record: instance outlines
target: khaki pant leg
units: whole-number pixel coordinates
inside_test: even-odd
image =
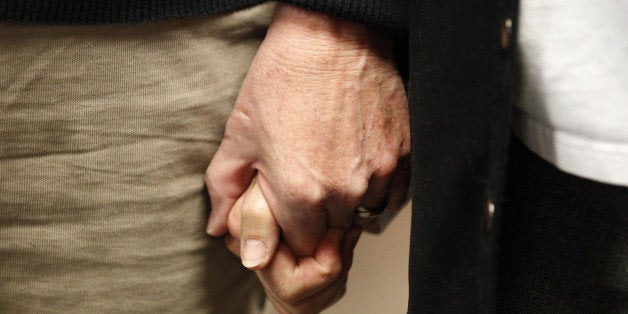
[[[216,17],[189,18],[149,24],[89,26],[31,26],[0,23],[0,312],[109,312],[256,313],[263,302],[263,293],[254,275],[241,267],[239,260],[228,252],[221,239],[211,239],[203,233],[210,207],[204,186],[204,172],[220,142],[226,121],[251,60],[264,35],[273,7],[264,5],[250,9]]]

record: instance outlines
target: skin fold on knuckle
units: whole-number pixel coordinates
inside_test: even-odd
[[[350,207],[354,207],[360,204],[365,194],[368,190],[369,182],[369,177],[366,171],[358,171],[355,176],[351,178],[347,178],[347,182],[346,195],[348,204]]]
[[[335,280],[341,275],[342,271],[342,267],[340,262],[336,262],[338,263],[333,263],[320,268],[318,275],[318,280],[321,282],[327,283],[331,282]]]
[[[310,270],[308,274],[303,273],[300,276],[297,271],[294,275],[299,280],[286,280],[279,282],[275,281],[272,287],[268,287],[274,296],[283,303],[287,304],[296,305],[303,302],[307,299],[317,295],[319,293],[323,292],[338,280],[342,274],[342,268],[339,262],[326,267],[321,266]]]
[[[397,157],[392,153],[383,154],[379,157],[379,161],[375,162],[374,168],[371,175],[373,180],[375,180],[387,182],[391,180],[395,173],[398,167],[399,162]]]
[[[295,287],[295,282],[289,282],[277,286],[271,289],[273,295],[280,303],[288,305],[293,305],[297,304],[309,296],[308,291],[301,287]]]
[[[287,179],[284,190],[290,205],[294,208],[319,209],[323,207],[327,194],[325,187],[321,184],[317,184],[316,180],[309,179],[298,175],[294,175]]]
[[[329,178],[323,184],[326,196],[327,196],[325,205],[328,209],[347,208],[353,208],[359,205],[367,192],[369,184],[369,176],[366,167],[362,167],[358,169],[353,169],[350,171],[336,171],[334,175],[330,175]]]

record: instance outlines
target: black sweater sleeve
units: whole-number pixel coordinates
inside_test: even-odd
[[[99,24],[122,23],[139,23],[171,19],[189,16],[200,16],[226,12],[244,8],[268,1],[266,0],[0,0],[0,21],[7,21],[46,24]],[[285,2],[325,13],[350,19],[398,33],[406,33],[406,24],[407,0],[285,0]]]
[[[403,34],[407,33],[407,22],[408,0],[310,0],[282,0],[284,2],[333,15],[342,17],[364,23],[368,25]]]

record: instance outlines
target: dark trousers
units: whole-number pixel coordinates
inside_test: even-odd
[[[561,171],[526,148],[518,139],[514,138],[511,146],[505,195],[506,200],[502,215],[498,264],[497,308],[500,313],[628,313],[628,188],[603,184],[574,176]]]

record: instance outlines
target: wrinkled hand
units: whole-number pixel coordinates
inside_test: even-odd
[[[228,233],[225,238],[228,248],[235,254],[242,257],[244,265],[254,270],[262,283],[268,297],[280,313],[318,313],[335,302],[344,294],[348,272],[352,262],[353,251],[361,233],[360,228],[354,227],[346,233],[341,228],[332,228],[327,231],[318,245],[313,256],[298,258],[285,243],[280,242],[279,230],[271,211],[261,192],[258,182],[254,180],[248,190],[236,201],[228,219]]]
[[[208,233],[217,236],[227,232],[227,218],[236,201],[246,190],[254,175],[258,175],[260,188],[271,209],[285,241],[296,256],[314,256],[320,248],[321,240],[331,237],[337,228],[346,230],[351,226],[355,206],[376,207],[386,203],[390,209],[398,209],[404,201],[409,179],[409,124],[407,104],[403,85],[391,57],[391,44],[381,36],[359,24],[279,3],[267,35],[253,61],[226,127],[224,139],[207,171],[206,180],[212,204]]]

